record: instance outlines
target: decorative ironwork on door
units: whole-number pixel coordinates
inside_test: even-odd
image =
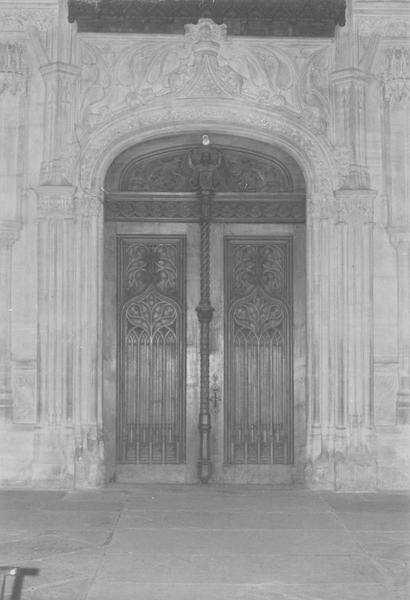
[[[290,238],[226,238],[225,243],[225,284],[226,320],[225,353],[226,358],[225,459],[227,464],[260,464],[291,463],[293,459],[292,344],[292,250]]]
[[[143,464],[177,464],[185,461],[185,246],[185,238],[173,236],[150,236],[135,235],[118,237],[119,276],[118,289],[119,340],[118,415],[118,457],[120,462]]]

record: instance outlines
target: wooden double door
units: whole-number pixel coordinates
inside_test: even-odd
[[[195,481],[199,452],[198,420],[200,407],[201,353],[209,354],[209,407],[211,415],[210,452],[212,481],[266,482],[279,465],[292,465],[294,458],[293,388],[294,303],[293,298],[294,277],[293,262],[294,226],[268,225],[210,224],[209,255],[201,258],[209,261],[209,296],[213,311],[209,329],[209,343],[204,345],[197,313],[201,295],[201,261],[200,226],[196,224],[136,223],[122,225],[116,232],[117,282],[117,455],[118,471],[136,480]]]

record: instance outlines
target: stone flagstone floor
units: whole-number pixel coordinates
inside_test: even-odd
[[[0,565],[16,565],[39,568],[39,576],[25,579],[23,600],[336,600],[410,600],[410,582],[408,564],[410,541],[410,496],[404,493],[340,494],[283,489],[266,486],[230,486],[114,485],[98,491],[81,492],[0,490]]]

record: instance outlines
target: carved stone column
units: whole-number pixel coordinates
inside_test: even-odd
[[[332,194],[314,194],[309,200],[307,229],[308,283],[308,394],[309,400],[308,423],[308,465],[306,471],[307,478],[314,487],[332,488],[334,484],[335,414],[335,407],[338,390],[336,344],[336,322],[335,318],[336,304],[337,261],[335,233],[335,200]]]
[[[336,425],[343,434],[344,440],[335,456],[335,484],[337,489],[370,489],[376,486],[376,468],[374,440],[373,387],[373,206],[376,193],[371,190],[337,190],[336,195],[338,217],[337,228],[337,250],[338,272],[337,299],[338,391],[336,417]]]
[[[75,183],[76,171],[75,167],[78,157],[78,147],[75,134],[75,120],[76,100],[78,96],[78,82],[80,71],[79,67],[61,62],[56,62],[45,65],[40,68],[45,84],[44,140],[43,159],[40,176],[42,184],[53,185],[69,185]]]
[[[398,279],[398,347],[399,369],[399,388],[396,405],[396,416],[398,424],[410,425],[410,226],[407,228],[390,228],[390,238],[397,251]]]
[[[0,222],[0,424],[11,421],[13,414],[13,402],[10,382],[11,364],[10,358],[11,328],[11,251],[13,243],[18,239],[21,224],[16,221],[6,221],[4,220]]]

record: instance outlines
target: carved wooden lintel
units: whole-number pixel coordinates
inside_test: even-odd
[[[195,23],[201,18],[211,18],[217,23],[225,23],[231,35],[263,36],[286,36],[329,37],[334,35],[336,25],[345,25],[345,0],[243,0],[239,1],[235,0],[165,0],[158,2],[151,0],[69,0],[69,22],[77,21],[79,31],[145,33],[183,33],[185,24]]]

